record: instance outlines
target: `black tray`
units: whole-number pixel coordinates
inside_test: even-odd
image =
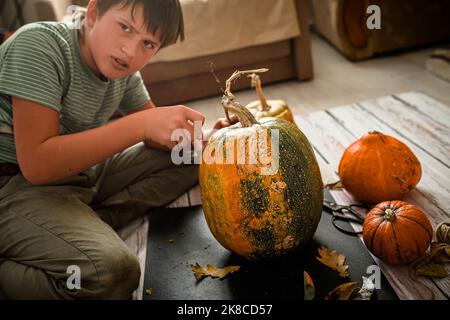
[[[284,299],[304,299],[303,286],[303,270],[307,271],[314,281],[316,289],[316,299],[322,299],[330,291],[340,284],[351,281],[355,281],[362,286],[362,276],[370,277],[372,273],[366,273],[369,266],[376,264],[361,241],[356,237],[339,232],[331,225],[331,215],[324,211],[320,223],[313,239],[306,247],[294,254],[266,262],[251,262],[232,253],[221,246],[212,235],[208,227],[201,206],[182,209],[158,209],[150,214],[148,246],[145,273],[144,290],[152,288],[152,295],[147,295],[144,291],[144,299],[159,300],[197,300]],[[338,274],[317,261],[318,249],[322,245],[345,255],[350,275],[347,279],[340,278]],[[213,279],[209,277],[197,282],[191,269],[191,265],[197,263],[204,266],[210,264],[221,268],[231,265],[240,265],[241,269],[223,280]],[[397,295],[381,273],[381,288],[374,291],[373,300],[397,300]],[[325,191],[325,198],[332,200],[331,195]]]

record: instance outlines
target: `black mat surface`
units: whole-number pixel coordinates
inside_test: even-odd
[[[331,215],[324,211],[317,231],[312,241],[298,253],[267,262],[250,262],[223,248],[212,235],[207,225],[201,206],[184,209],[159,209],[151,213],[144,285],[144,289],[152,289],[152,296],[144,295],[144,299],[191,300],[277,299],[303,299],[303,270],[307,271],[313,279],[316,287],[316,299],[322,299],[330,291],[340,284],[350,281],[355,281],[362,285],[362,276],[370,277],[371,273],[367,274],[367,267],[376,264],[360,240],[356,237],[344,234],[336,230],[331,223]],[[349,278],[343,279],[335,272],[321,264],[316,258],[321,244],[345,255],[350,274]],[[190,265],[196,263],[204,266],[210,264],[220,268],[232,265],[241,265],[241,269],[222,280],[206,278],[197,283]],[[381,275],[381,289],[376,289],[372,299],[381,300],[399,299],[383,275]],[[333,200],[327,192],[324,197]]]

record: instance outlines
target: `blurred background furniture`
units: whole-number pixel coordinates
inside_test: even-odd
[[[318,0],[312,0],[312,8],[315,27],[317,31],[347,57],[353,60],[367,58],[379,54],[417,46],[450,41],[450,0],[399,0],[395,1],[383,0],[332,0],[328,1]],[[367,18],[371,16],[365,12],[370,4],[379,6],[381,13],[381,29],[369,30],[366,25]]]
[[[309,29],[309,16],[308,1],[302,0],[275,1],[271,0],[226,0],[196,1],[182,1],[186,24],[186,41],[175,45],[160,52],[154,61],[143,70],[142,75],[155,102],[160,105],[177,103],[221,94],[226,80],[236,69],[242,70],[266,67],[271,71],[261,76],[264,84],[292,79],[309,80],[313,78],[313,70]],[[244,79],[236,82],[233,91],[250,88],[250,81]],[[221,83],[218,84],[211,72],[212,70]]]
[[[0,18],[3,22],[3,27],[7,26],[11,30],[15,30],[24,24],[40,20],[53,20],[64,13],[62,11],[66,10],[67,6],[71,4],[71,0],[0,0]]]
[[[11,5],[12,5],[14,9],[14,13],[10,15],[11,19],[11,20],[8,25],[9,26],[5,26],[7,30],[13,30],[16,25],[23,25],[25,22],[24,18],[22,14],[22,9],[24,5],[27,0],[12,0],[14,1],[8,0],[10,1],[4,0],[0,0],[0,12],[1,14],[4,10],[4,9],[8,2],[10,6]],[[1,20],[3,21],[3,19],[0,19]]]
[[[221,94],[226,79],[237,69],[247,69],[267,67],[271,70],[261,78],[264,84],[292,79],[305,80],[313,79],[313,72],[309,26],[309,0],[287,0],[283,1],[263,0],[248,0],[244,2],[240,0],[181,0],[186,26],[186,41],[160,51],[151,63],[142,70],[143,79],[156,105],[169,105]],[[24,10],[25,22],[40,21],[60,21],[68,12],[67,7],[73,4],[87,4],[86,0],[28,0]],[[234,91],[250,88],[250,80],[239,80],[234,87]],[[216,83],[216,76],[221,83]]]

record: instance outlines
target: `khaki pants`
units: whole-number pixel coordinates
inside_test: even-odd
[[[136,217],[144,215],[150,208],[164,205],[174,200],[198,182],[198,166],[193,165],[179,166],[173,165],[169,153],[149,149],[142,144],[138,144],[83,172],[58,184],[43,186],[33,186],[21,175],[0,177],[0,293],[10,299],[128,299],[138,286],[140,275],[140,268],[136,257],[130,253],[127,247],[113,230],[125,225]],[[72,265],[79,269],[81,290],[67,285],[69,277],[75,274]]]

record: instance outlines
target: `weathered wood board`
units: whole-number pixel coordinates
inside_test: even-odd
[[[299,127],[309,139],[315,150],[319,163],[328,168],[334,168],[335,174],[341,156],[346,147],[366,133],[372,131],[379,131],[395,137],[409,146],[421,162],[423,171],[422,178],[416,189],[407,196],[404,200],[416,205],[426,213],[434,229],[441,221],[450,221],[450,108],[427,96],[416,92],[408,92],[401,94],[383,97],[373,100],[330,109],[303,117],[299,116],[295,119]],[[410,274],[410,266],[392,266],[374,257],[383,272],[398,295],[402,299],[450,299],[450,277],[442,279],[421,277],[417,278]],[[348,192],[333,190],[332,194],[336,201],[341,204],[356,203]]]

